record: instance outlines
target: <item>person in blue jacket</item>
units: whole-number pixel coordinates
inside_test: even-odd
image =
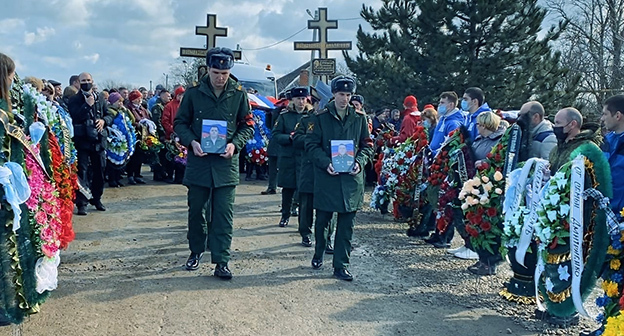
[[[464,124],[468,130],[473,142],[479,134],[476,126],[477,122],[477,118],[480,113],[491,110],[489,106],[485,101],[485,96],[482,90],[477,87],[471,87],[466,89],[463,95],[461,103],[461,109],[468,113],[465,118]]]
[[[620,94],[611,97],[606,100],[603,106],[603,113],[601,117],[601,121],[609,132],[604,136],[603,151],[609,163],[611,169],[613,189],[613,196],[611,200],[611,207],[621,220],[622,218],[620,213],[624,207],[624,179],[618,178],[624,175],[624,95]]]
[[[431,137],[430,148],[435,154],[439,150],[449,133],[459,128],[464,121],[464,117],[461,112],[457,107],[458,97],[456,93],[452,91],[444,92],[440,95],[438,107],[438,115],[439,119]]]

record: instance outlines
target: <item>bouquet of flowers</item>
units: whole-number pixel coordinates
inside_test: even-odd
[[[410,168],[411,164],[416,160],[416,153],[415,149],[419,142],[418,137],[406,139],[406,141],[395,148],[386,147],[383,152],[384,156],[378,185],[373,192],[370,205],[374,209],[380,209],[390,203],[391,200],[396,197],[395,193],[400,178],[405,176]]]
[[[107,140],[107,146],[106,151],[108,159],[113,163],[117,165],[122,165],[126,163],[134,153],[137,140],[136,137],[136,132],[131,122],[126,113],[126,111],[120,110],[115,118],[114,118],[112,127],[108,127],[109,134]]]
[[[458,198],[464,172],[460,174],[460,170],[466,169],[464,179],[473,175],[473,171],[472,156],[470,152],[469,138],[466,132],[466,127],[462,127],[450,133],[448,138],[442,145],[435,157],[430,169],[430,173],[428,178],[429,188],[429,195],[428,199],[431,204],[437,204],[436,215],[436,227],[440,233],[446,232],[449,226],[453,222],[454,216],[454,209],[458,209],[460,205]],[[463,157],[462,169],[459,166],[458,157]]]
[[[624,231],[621,231],[616,234],[611,235],[606,257],[604,270],[602,275],[603,281],[602,286],[604,293],[602,296],[596,299],[597,306],[603,308],[604,312],[597,317],[597,321],[602,324],[601,329],[603,335],[609,335],[614,336],[621,335],[624,330],[624,316],[621,312],[624,308],[624,267],[622,267],[624,262],[623,244],[624,240]],[[624,218],[624,208],[620,213]]]
[[[470,236],[471,242],[475,248],[485,250],[492,254],[498,253],[503,224],[502,207],[506,180],[502,172],[505,166],[505,159],[511,134],[513,128],[509,128],[498,143],[491,151],[484,160],[476,164],[476,176],[465,183],[459,198],[462,202],[462,207],[467,223],[465,227],[466,231]]]
[[[146,119],[142,119],[139,123],[141,139],[140,140],[139,145],[142,150],[148,152],[148,154],[154,154],[160,152],[161,149],[164,148],[164,145],[159,139],[156,135],[156,126],[153,121]]]
[[[265,122],[266,116],[264,111],[258,109],[252,110],[254,121],[254,135],[252,139],[248,140],[246,147],[247,155],[246,157],[248,161],[254,164],[262,166],[268,162],[267,150],[268,140],[271,136],[271,130],[267,127]]]

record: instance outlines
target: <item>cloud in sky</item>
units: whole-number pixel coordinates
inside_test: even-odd
[[[335,41],[352,41],[356,53],[355,35],[359,24],[369,31],[370,27],[359,15],[363,3],[350,0],[321,0],[313,3],[293,0],[236,1],[174,0],[110,0],[106,1],[88,0],[54,0],[42,2],[37,0],[24,0],[4,3],[0,16],[0,52],[6,53],[16,61],[21,76],[31,75],[60,81],[66,84],[69,76],[85,71],[92,72],[95,81],[112,80],[126,82],[139,86],[149,86],[150,81],[155,85],[163,80],[163,73],[167,73],[171,65],[182,61],[177,60],[180,47],[202,47],[205,43],[205,37],[195,35],[195,26],[205,26],[207,13],[216,14],[218,26],[228,27],[228,38],[217,38],[217,46],[243,49],[244,61],[260,66],[271,64],[276,74],[286,74],[310,59],[310,51],[293,51],[293,41],[312,41],[312,31],[306,29],[287,41],[270,48],[263,48],[286,38],[307,26],[308,15],[306,9],[313,11],[318,7],[328,7],[328,19],[349,19],[339,21],[339,29],[329,31],[329,39]],[[363,0],[364,5],[379,8],[381,0]],[[329,57],[342,58],[339,51],[331,51]]]

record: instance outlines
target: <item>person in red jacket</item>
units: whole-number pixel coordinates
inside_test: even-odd
[[[392,138],[392,143],[396,145],[397,144],[405,142],[409,138],[416,132],[416,126],[421,125],[421,114],[418,109],[417,100],[415,96],[409,95],[404,100],[403,106],[404,104],[403,118],[400,129],[397,136]]]
[[[181,101],[183,97],[185,91],[184,87],[180,86],[174,92],[174,99],[170,103],[166,105],[163,111],[162,120],[162,124],[165,131],[165,136],[166,140],[170,140],[171,134],[174,132],[173,127],[173,122],[175,118]]]
[[[178,141],[171,135],[175,133],[173,124],[181,101],[185,91],[184,87],[181,86],[174,90],[174,97],[164,108],[161,122],[165,133],[165,139],[171,146],[175,146],[175,141]],[[167,161],[164,168],[167,176],[172,177],[164,181],[170,183],[181,184],[183,177],[185,168],[184,164],[177,162],[174,158],[170,161]],[[170,154],[175,151],[170,150]]]

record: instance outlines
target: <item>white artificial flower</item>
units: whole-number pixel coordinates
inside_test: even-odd
[[[561,204],[560,208],[559,213],[561,216],[566,216],[568,215],[570,210],[570,206],[567,204]]]
[[[553,288],[554,290],[554,285],[550,278],[546,278],[545,284],[547,291],[552,292]]]
[[[557,218],[557,211],[550,210],[546,212],[547,217],[550,222],[554,222]]]
[[[557,192],[556,194],[552,194],[550,197],[550,204],[554,206],[557,206],[560,201],[561,198],[559,194]]]
[[[568,266],[563,266],[561,265],[558,267],[559,279],[563,281],[568,281],[568,280],[570,277],[570,275],[568,271]]]

